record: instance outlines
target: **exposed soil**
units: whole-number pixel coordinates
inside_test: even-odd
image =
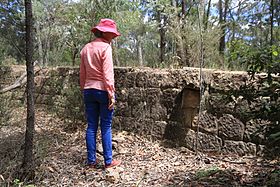
[[[84,141],[86,124],[67,125],[61,120],[50,114],[48,114],[42,109],[37,109],[36,114],[36,126],[35,147],[36,161],[36,179],[30,183],[36,186],[133,186],[278,186],[280,183],[280,159],[269,160],[255,157],[240,157],[225,155],[201,154],[203,153],[196,154],[185,148],[179,147],[173,148],[162,142],[152,141],[134,134],[127,132],[113,131],[114,158],[122,161],[121,166],[113,169],[104,170],[101,164],[100,169],[89,169],[85,168],[86,153],[85,140]],[[18,170],[22,157],[22,146],[24,141],[25,113],[23,108],[14,111],[14,117],[7,126],[0,127],[0,186],[7,186],[11,185],[20,186],[21,182],[15,180],[14,172]],[[102,161],[102,151],[99,138],[98,160]]]

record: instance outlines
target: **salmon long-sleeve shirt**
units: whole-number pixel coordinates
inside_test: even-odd
[[[114,96],[115,89],[114,82],[114,74],[113,67],[112,50],[111,45],[104,39],[100,38],[96,38],[96,39],[89,43],[85,45],[80,54],[81,55],[80,74],[80,86],[81,90],[86,89],[90,89],[92,88],[107,91],[110,98]]]

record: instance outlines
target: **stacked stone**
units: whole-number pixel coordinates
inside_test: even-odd
[[[201,76],[198,68],[171,69],[131,68],[115,68],[116,100],[115,116],[113,123],[113,127],[119,130],[124,130],[136,133],[154,140],[164,140],[169,139],[180,146],[184,146],[193,150],[197,149],[201,151],[243,155],[261,155],[267,142],[265,136],[266,130],[270,123],[256,118],[248,119],[242,118],[242,113],[250,111],[255,105],[249,102],[241,96],[236,97],[243,87],[252,83],[258,87],[257,79],[252,81],[246,72],[228,72],[203,69]],[[45,105],[50,108],[57,107],[64,107],[63,102],[70,97],[65,94],[65,90],[73,89],[72,100],[78,99],[81,100],[81,94],[79,91],[79,68],[51,68],[40,70],[35,77],[36,89],[36,104]],[[1,88],[12,83],[22,72],[15,71],[12,67],[0,67],[1,79]],[[17,93],[23,97],[22,89],[17,89],[12,92]],[[203,95],[201,95],[201,85],[203,86]],[[68,110],[64,108],[64,110],[55,110],[58,112]],[[203,84],[201,84],[200,77],[203,78]],[[82,107],[77,105],[68,107]],[[230,93],[235,92],[235,97]]]

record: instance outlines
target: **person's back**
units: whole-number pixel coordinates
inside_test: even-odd
[[[109,64],[113,62],[108,62],[108,60],[111,61],[111,56],[112,50],[110,44],[105,39],[101,38],[96,38],[96,39],[89,43],[85,45],[81,52],[81,56],[84,66],[85,70],[85,74],[83,79],[84,81],[84,89],[94,88],[103,90],[107,90],[106,89],[104,81],[104,66],[106,66],[106,63]],[[113,73],[111,70],[111,75],[107,75],[109,80],[113,81]]]
[[[115,95],[114,76],[113,67],[112,50],[110,43],[112,39],[120,35],[113,20],[109,19],[101,19],[99,24],[91,30],[97,38],[93,41],[85,45],[81,52],[80,77],[80,87],[83,92],[86,116],[88,124],[86,134],[87,158],[87,167],[97,167],[96,148],[96,137],[99,124],[100,124],[105,168],[117,166],[122,162],[113,159],[112,154],[112,133],[111,129],[112,125],[112,119],[114,110],[113,108],[115,101]]]

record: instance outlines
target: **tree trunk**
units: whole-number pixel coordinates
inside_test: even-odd
[[[271,0],[270,11],[271,11],[271,15],[270,20],[271,18],[270,29],[270,33],[271,31],[270,36],[271,34],[270,42],[270,46],[271,48],[274,42],[273,29],[274,20],[273,22],[274,18],[274,2],[275,1]],[[273,62],[273,54],[271,51],[271,57],[270,61],[271,59],[271,65]]]
[[[22,171],[21,180],[26,179],[26,180],[30,180],[34,179],[35,175],[34,157],[33,150],[34,125],[35,123],[34,100],[34,66],[32,58],[33,58],[33,28],[32,5],[32,1],[30,0],[25,0],[25,6],[26,28],[26,59],[27,81],[27,113],[26,126],[25,139],[23,160],[22,167]]]
[[[121,65],[119,59],[118,53],[117,52],[118,44],[118,40],[119,39],[115,38],[112,43],[113,56],[116,63],[119,68]]]
[[[176,65],[183,66],[189,66],[189,63],[187,59],[187,55],[188,51],[187,48],[184,43],[185,39],[184,34],[184,19],[186,12],[186,5],[185,0],[181,2],[182,4],[180,5],[178,1],[179,0],[174,0],[176,1],[171,1],[172,5],[175,6],[176,10],[182,10],[179,12],[176,11],[177,17],[177,24],[179,25],[179,29],[176,32],[177,37],[176,38],[176,46],[175,44],[176,49],[176,53],[179,58],[180,58],[179,62],[180,63]],[[182,9],[179,9],[180,8]]]
[[[271,34],[270,32],[271,37],[270,40],[270,44],[272,47],[274,39],[273,36],[274,38],[273,33],[273,28],[274,20],[273,22],[274,18],[274,0],[271,0],[270,11],[271,11],[271,15],[270,20],[271,18],[270,28],[271,26],[270,30]]]
[[[165,49],[166,45],[165,28],[166,20],[166,16],[161,17],[161,11],[158,11],[158,21],[159,25],[160,39],[160,63],[164,63],[165,59]]]
[[[163,63],[164,63],[165,59],[165,47],[166,43],[164,27],[163,29],[161,26],[160,31],[160,62]]]
[[[186,14],[186,4],[185,0],[182,0],[182,6],[181,4],[182,12],[182,17],[184,18]]]
[[[221,34],[219,47],[219,51],[221,55],[224,55],[225,47],[225,36],[226,28],[225,23],[226,25],[226,20],[228,5],[228,0],[225,0],[224,7],[223,6],[222,0],[219,0],[219,23],[221,27]]]
[[[204,30],[207,30],[209,17],[210,13],[211,5],[211,0],[209,0],[208,3],[206,13],[204,13],[204,21],[203,19],[204,26]]]
[[[142,39],[141,35],[138,35],[137,38],[137,48],[138,58],[139,66],[143,66],[143,62],[142,47]]]
[[[74,44],[72,47],[72,66],[75,66],[75,62],[78,52],[77,46]]]
[[[38,41],[38,54],[39,54],[38,58],[39,64],[41,64],[45,65],[44,63],[43,54],[43,50],[41,36],[39,25],[39,23],[36,24],[36,29]]]
[[[47,38],[46,36],[46,42],[45,40],[46,43],[45,48],[44,61],[44,65],[48,65],[49,61],[49,55],[50,47],[50,43],[49,38],[50,40],[50,35],[49,33]]]

